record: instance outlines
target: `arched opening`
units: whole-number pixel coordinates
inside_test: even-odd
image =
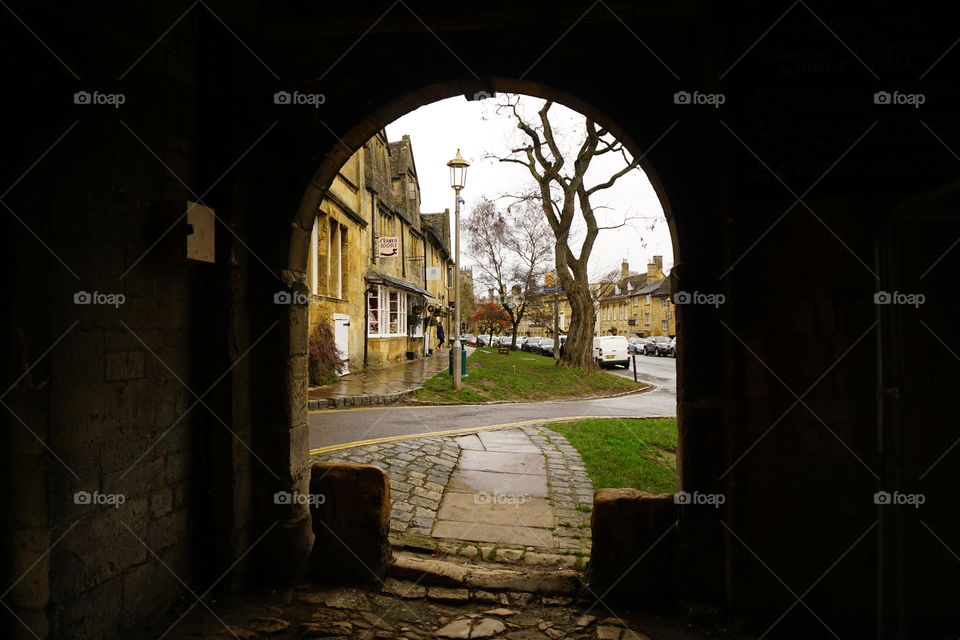
[[[380,338],[380,331],[371,330],[365,321],[387,306],[387,294],[382,285],[363,280],[360,272],[374,273],[378,279],[377,248],[372,244],[376,233],[377,198],[374,192],[369,203],[359,201],[352,206],[342,200],[350,198],[335,192],[332,197],[329,190],[338,188],[336,183],[339,173],[341,182],[356,182],[351,187],[363,192],[365,185],[350,176],[359,176],[363,168],[358,167],[357,149],[365,148],[367,172],[377,171],[377,149],[383,152],[383,147],[396,141],[389,140],[382,135],[384,128],[409,112],[449,97],[465,99],[462,85],[456,83],[433,85],[407,95],[374,112],[374,114],[363,119],[332,143],[301,201],[297,216],[293,223],[288,271],[301,289],[335,304],[324,312],[336,327],[344,318],[351,327],[350,332],[356,331],[363,335],[362,358],[355,356],[361,347],[358,337],[344,337],[343,347],[351,350],[348,366],[350,371],[371,365],[376,358],[376,364],[383,364],[380,353],[375,356],[370,355],[373,350],[366,339],[372,333]],[[663,186],[647,157],[649,151],[630,138],[611,119],[586,103],[554,89],[520,81],[499,80],[490,88],[493,91],[513,91],[558,102],[586,115],[618,136],[633,158],[639,158],[640,167],[648,178],[665,216],[663,221],[667,225],[675,265],[682,261],[676,224]],[[663,261],[658,255],[641,275],[629,271],[625,259],[621,265],[619,258],[615,265],[616,275],[611,282],[604,282],[603,296],[621,298],[629,293],[642,303],[644,297],[649,306],[651,295],[640,296],[640,292],[645,291],[640,285],[652,285],[651,291],[658,285],[669,294],[669,282],[663,273]],[[662,336],[668,333],[673,337],[680,332],[681,322],[678,317],[675,332],[669,332],[666,327],[660,328],[660,319],[652,327],[649,319],[630,333],[637,320],[628,325],[627,316],[631,314],[637,318],[637,310],[627,306],[632,303],[616,300],[612,309],[600,308],[600,301],[598,297],[594,333],[598,336],[611,333],[616,336],[617,328],[611,332],[606,329],[610,322],[622,321],[623,327],[620,335],[624,336],[624,355],[627,355],[626,337],[648,335]],[[400,434],[387,428],[375,428],[377,425],[358,431],[359,435],[346,440],[329,440],[311,435],[310,451],[328,453],[332,442],[337,445],[369,441],[379,452],[373,459],[383,458],[384,442],[397,434],[412,437],[416,432]],[[352,312],[336,306],[344,296],[344,273],[349,272],[354,281],[351,286],[352,295],[366,298],[362,312],[355,307]],[[391,294],[410,298],[406,305],[413,305],[417,286],[429,288],[427,281],[420,282],[419,275],[406,276],[405,273],[394,273],[395,277],[409,277],[410,293],[404,293],[403,289]],[[313,326],[316,323],[309,320],[313,310],[307,307],[292,308],[291,313],[298,314],[292,324],[302,332],[305,326]],[[360,263],[351,258],[348,266],[344,266],[344,255],[348,245],[341,240],[345,237],[352,238],[349,252],[366,252],[367,258]],[[432,477],[425,478],[432,485],[432,493],[439,493],[431,510],[438,511],[440,496],[450,473],[434,482]],[[570,508],[586,507],[586,517],[580,514],[579,526],[589,526],[589,506],[592,505],[592,493],[582,499],[583,504],[570,503]],[[461,424],[453,422],[445,426],[445,432],[469,431],[469,422]],[[371,458],[362,456],[334,456],[337,459],[351,462],[370,462]],[[311,434],[318,422],[322,426],[325,415],[312,415],[306,421],[311,424]],[[410,347],[410,337],[416,335],[409,331],[405,343],[407,349],[427,350],[426,340],[419,347]],[[388,456],[407,454],[402,445],[389,449]],[[320,245],[328,248],[318,267],[316,255]],[[537,548],[536,539],[524,538],[516,541]],[[679,316],[681,309],[672,305],[665,297],[663,307],[670,308]],[[398,347],[388,360],[395,363],[404,348]],[[414,527],[420,535],[430,536],[430,527]],[[420,430],[435,438],[440,428]],[[521,451],[532,444],[522,435],[516,436],[525,440],[520,444]],[[619,410],[618,416],[634,416],[628,409]],[[321,281],[324,295],[318,296],[318,281]],[[331,198],[335,205],[336,215],[330,213]],[[432,455],[439,455],[443,449],[443,442]],[[320,228],[313,223],[321,212]],[[393,480],[400,485],[409,484],[396,477]],[[423,471],[417,466],[414,473],[422,476]],[[682,367],[682,358],[677,358],[677,368]],[[443,538],[455,538],[456,534],[438,536]],[[650,140],[656,140],[657,134],[650,132]],[[653,409],[643,415],[658,415]],[[442,520],[442,510],[434,518]],[[377,293],[371,294],[371,287],[376,287]],[[348,447],[336,446],[338,452]],[[292,395],[298,392],[295,389],[288,389]],[[337,262],[332,273],[328,269]],[[357,222],[348,224],[348,217]],[[403,305],[398,303],[402,316]],[[449,319],[447,320],[447,333],[449,334]],[[463,444],[467,450],[473,445]],[[589,540],[585,554],[589,554]],[[386,318],[377,321],[386,324]],[[666,399],[659,406],[667,405]],[[532,434],[536,439],[541,433]],[[358,215],[361,210],[369,212]],[[366,395],[362,404],[367,404]],[[431,448],[434,443],[424,445]],[[667,415],[673,415],[673,408]],[[396,131],[398,135],[406,131]],[[672,395],[669,401],[675,402]],[[498,422],[510,422],[505,419]],[[368,197],[364,192],[361,197]]]

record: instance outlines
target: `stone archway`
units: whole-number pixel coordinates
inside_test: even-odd
[[[376,109],[369,115],[361,119],[330,144],[304,192],[292,224],[287,265],[284,277],[289,286],[299,290],[306,289],[307,267],[311,228],[326,191],[338,172],[354,151],[362,146],[382,128],[410,111],[444,98],[460,96],[470,91],[461,82],[433,84],[398,98]],[[552,100],[590,116],[622,138],[626,146],[635,157],[642,158],[641,165],[659,197],[670,231],[677,263],[681,262],[680,240],[666,189],[651,162],[645,158],[647,151],[605,114],[585,101],[557,89],[519,80],[497,79],[488,88],[503,92],[514,92]],[[288,370],[290,377],[284,383],[292,402],[298,400],[298,389],[305,387],[306,355],[294,355]],[[293,306],[290,310],[291,339],[300,339],[293,335],[295,330],[301,330],[308,325],[308,312],[305,307]],[[301,460],[291,459],[291,468],[304,468],[308,453],[304,449]],[[301,354],[307,351],[302,346],[294,350]],[[291,451],[294,458],[301,454]],[[651,140],[655,133],[651,130],[649,134]]]

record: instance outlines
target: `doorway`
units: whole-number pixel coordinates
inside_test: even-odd
[[[334,336],[336,348],[344,362],[343,368],[339,375],[345,375],[350,373],[349,364],[349,338],[350,316],[345,314],[335,313],[332,316],[334,327]]]

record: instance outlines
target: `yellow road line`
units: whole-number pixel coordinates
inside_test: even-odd
[[[430,437],[472,433],[483,431],[516,427],[533,424],[547,424],[582,420],[603,419],[647,419],[634,416],[566,416],[568,417],[545,418],[486,426],[402,435],[385,437],[340,444],[309,450],[310,455],[324,454],[344,449],[403,440]]]
[[[490,406],[486,405],[466,403],[462,404],[436,405],[380,405],[340,409],[329,409],[307,410],[308,414],[351,412],[363,411],[380,410],[420,409],[425,408],[449,408],[469,406]]]

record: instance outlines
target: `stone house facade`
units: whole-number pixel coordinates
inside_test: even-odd
[[[622,261],[620,281],[607,284],[603,295],[599,298],[596,329],[599,335],[623,335],[629,337],[676,336],[676,322],[673,302],[671,298],[670,281],[663,271],[662,256],[653,256],[645,273],[639,274],[630,273],[628,261]]]
[[[449,213],[420,214],[420,190],[410,137],[391,143],[383,129],[352,155],[339,172],[320,206],[311,235],[311,248],[308,261],[308,282],[310,289],[310,329],[322,321],[332,324],[338,349],[347,361],[347,371],[387,366],[429,354],[436,343],[424,338],[425,333],[436,334],[430,323],[446,322],[452,261],[449,246]],[[380,238],[392,238],[389,247],[381,247]]]

